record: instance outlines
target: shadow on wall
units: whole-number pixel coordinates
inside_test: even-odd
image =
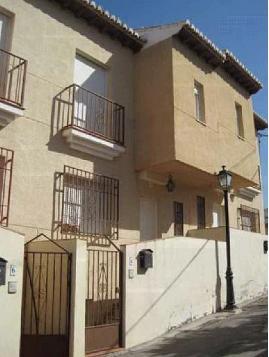
[[[255,307],[256,315],[249,313],[241,318],[238,316],[234,325],[222,323],[222,325],[219,324],[219,320],[207,327],[199,329],[184,331],[172,338],[162,338],[161,343],[157,343],[145,348],[147,355],[154,356],[188,357],[192,356],[225,357],[229,355],[237,356],[243,356],[248,355],[260,357],[264,357],[268,355],[267,328],[267,314],[263,306]],[[247,307],[243,309],[247,311],[251,308]]]
[[[127,335],[142,322],[146,315],[148,315],[151,311],[169,291],[174,285],[184,274],[184,273],[201,253],[205,248],[209,241],[206,241],[197,251],[192,258],[186,265],[177,275],[168,286],[164,292],[159,296],[143,314],[143,315],[139,317],[137,321],[126,331],[126,335]]]

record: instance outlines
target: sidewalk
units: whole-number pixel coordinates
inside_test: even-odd
[[[123,357],[131,356],[148,357],[164,356],[173,357],[217,357],[228,356],[257,357],[268,356],[267,347],[267,297],[262,297],[245,305],[240,306],[238,313],[219,313],[205,317],[176,329],[170,331],[166,334],[149,342],[134,348],[120,352],[109,354],[108,357],[114,357],[118,356]]]

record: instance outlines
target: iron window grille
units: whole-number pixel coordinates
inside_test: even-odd
[[[241,222],[241,226],[242,230],[253,232],[260,233],[260,221],[259,210],[254,208],[253,208],[243,205],[240,206]]]
[[[183,228],[183,204],[179,202],[174,202],[174,235],[177,236],[183,236],[184,233]]]
[[[116,179],[67,166],[64,166],[63,185],[63,195],[62,216],[61,229],[63,234],[70,234],[87,237],[101,237],[108,236],[114,239],[118,239],[119,203],[119,181]]]
[[[0,147],[0,224],[3,226],[8,226],[9,215],[10,201],[11,188],[12,178],[12,174],[14,155],[14,151],[4,148]]]

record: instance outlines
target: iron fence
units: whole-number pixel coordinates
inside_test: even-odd
[[[88,280],[86,306],[86,327],[102,325],[108,324],[119,323],[120,319],[120,302],[119,259],[119,252],[115,251],[101,250],[88,250]]]
[[[26,60],[2,49],[0,49],[0,100],[11,104],[19,107],[23,107],[26,74],[27,64]]]
[[[62,214],[61,225],[61,229],[62,235],[66,235],[71,234],[87,238],[90,237],[101,237],[108,236],[113,239],[118,238],[119,202],[119,181],[116,179],[96,174],[64,165],[63,184]]]
[[[125,111],[124,107],[104,97],[90,91],[75,84],[72,84],[57,95],[56,100],[56,113],[58,125],[59,128],[74,127],[90,134],[121,145],[124,145],[124,133]]]
[[[12,174],[14,155],[14,151],[4,148],[0,147],[0,224],[4,226],[8,226],[9,211],[10,205],[11,184],[12,182]]]

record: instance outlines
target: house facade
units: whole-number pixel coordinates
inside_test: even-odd
[[[24,234],[26,243],[42,233],[56,242],[78,239],[86,241],[92,281],[101,274],[104,266],[115,266],[105,290],[111,289],[111,304],[105,311],[110,320],[102,315],[100,321],[88,315],[88,326],[113,324],[118,306],[119,256],[104,252],[108,241],[116,252],[120,245],[173,237],[205,237],[225,241],[225,236],[216,229],[225,225],[222,193],[218,187],[216,175],[224,164],[233,176],[233,187],[230,193],[230,228],[256,233],[264,233],[264,222],[257,132],[266,128],[267,124],[258,114],[254,114],[251,96],[261,89],[261,83],[229,52],[220,50],[187,21],[171,25],[142,29],[135,31],[91,1],[1,0],[0,7],[0,109],[1,225]],[[92,298],[88,296],[86,310],[94,311],[100,308],[93,304],[99,287],[93,287]],[[91,344],[96,335],[89,333],[88,337]],[[99,258],[103,263],[101,271],[95,271],[99,266]],[[88,351],[102,349],[101,343]]]

